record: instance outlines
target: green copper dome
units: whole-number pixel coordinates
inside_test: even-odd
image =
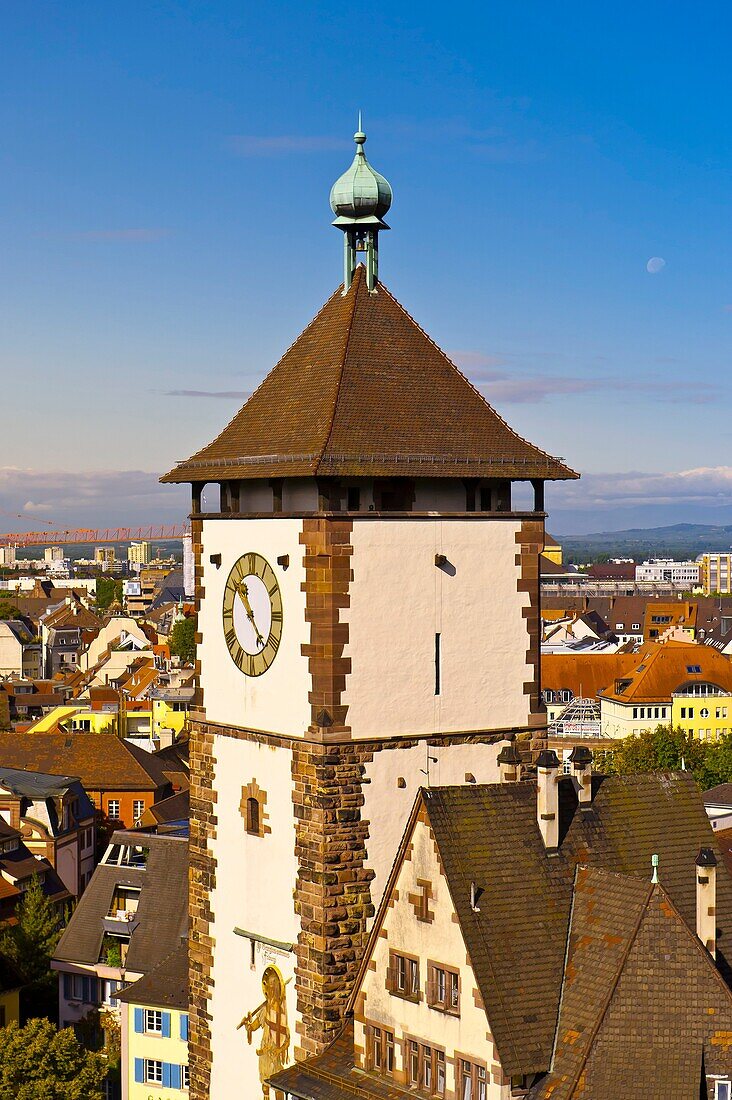
[[[335,217],[355,221],[359,221],[368,218],[381,220],[391,206],[392,198],[392,190],[387,180],[372,168],[367,159],[363,147],[367,136],[362,132],[359,119],[359,130],[353,135],[357,148],[353,162],[349,168],[333,185],[330,195],[330,204]]]

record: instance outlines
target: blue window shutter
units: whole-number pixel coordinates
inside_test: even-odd
[[[134,1058],[134,1078],[136,1083],[144,1083],[144,1060],[141,1058]],[[135,1012],[137,1012],[136,1008]]]
[[[64,997],[68,1000],[72,999],[72,986],[71,975],[67,973],[63,973],[63,993]]]
[[[169,1012],[162,1012],[162,1036],[165,1038],[170,1038],[171,1034],[171,1017]]]
[[[87,1003],[91,1002],[91,979],[86,976],[82,978],[82,1000]]]
[[[163,1087],[171,1087],[170,1074],[171,1064],[164,1062],[162,1064],[162,1083]]]
[[[189,1017],[187,1013],[183,1013],[180,1017],[180,1036],[181,1040],[188,1041],[189,1021]]]
[[[140,1034],[144,1032],[144,1010],[140,1007],[134,1007],[134,1032]]]
[[[170,1087],[174,1089],[181,1089],[182,1080],[181,1067],[177,1064],[172,1064],[169,1066],[170,1074]]]

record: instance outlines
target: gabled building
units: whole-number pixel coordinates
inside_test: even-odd
[[[187,1096],[189,1087],[188,1043],[189,1005],[188,954],[187,939],[183,939],[174,950],[149,972],[119,995],[121,1007],[121,1042],[122,1100],[148,1100],[151,1089],[164,1089],[166,1097]]]
[[[45,896],[52,902],[60,904],[67,901],[71,895],[51,864],[47,859],[33,854],[26,845],[19,830],[0,817],[0,919],[7,920],[13,917],[17,905],[35,877],[39,880]]]
[[[54,775],[0,766],[0,817],[14,828],[20,831],[26,846],[34,856],[47,860],[55,870],[70,894],[75,897],[81,894],[89,881],[96,864],[96,819],[95,808],[79,779],[73,776]]]
[[[631,670],[618,676],[600,692],[603,737],[620,738],[654,729],[659,725],[672,725],[704,739],[713,739],[732,728],[732,661],[713,648],[692,643],[668,641],[663,644],[650,644],[634,655],[635,665]]]
[[[0,768],[12,768],[59,775],[65,766],[71,774],[77,775],[96,809],[98,820],[110,827],[123,825],[131,828],[151,805],[173,792],[163,766],[152,754],[109,733],[90,734],[85,732],[36,733],[24,734],[0,734]]]
[[[119,830],[113,834],[111,843],[61,937],[51,965],[59,974],[59,1018],[62,1027],[78,1025],[89,1013],[104,1008],[119,1013],[118,993],[121,988],[149,973],[178,946],[187,934],[188,841],[186,837]]]
[[[732,955],[727,939],[732,928],[732,880],[720,861],[699,792],[689,774],[591,777],[590,753],[575,753],[572,776],[561,777],[554,752],[539,755],[536,781],[515,781],[520,772],[507,751],[502,784],[425,789],[419,793],[372,929],[340,1037],[320,1056],[269,1076],[274,1095],[306,1100],[365,1100],[420,1096],[476,1100],[612,1100],[634,1097],[692,1100],[715,1095],[715,1082],[732,1076]]]
[[[25,621],[20,619],[0,620],[0,677],[16,676],[33,679],[42,677],[42,647]]]

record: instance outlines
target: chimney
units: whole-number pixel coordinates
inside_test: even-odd
[[[510,783],[519,781],[521,776],[522,759],[515,742],[511,742],[503,747],[497,757],[497,761],[500,771],[500,783]]]
[[[559,802],[558,795],[559,761],[554,750],[543,750],[539,755],[537,761],[537,819],[547,853],[557,854],[559,840]]]
[[[578,745],[573,748],[569,758],[572,765],[572,772],[576,785],[580,809],[587,809],[592,806],[592,753],[587,747]]]
[[[712,956],[716,960],[716,875],[717,859],[712,848],[701,847],[696,859],[696,935]]]

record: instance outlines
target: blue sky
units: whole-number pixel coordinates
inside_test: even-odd
[[[731,145],[728,61],[732,15],[726,4],[469,3],[380,6],[310,3],[34,3],[0,5],[0,361],[5,412],[0,460],[0,529],[29,529],[41,518],[67,525],[178,520],[186,511],[186,493],[156,484],[156,475],[213,437],[332,291],[341,277],[341,236],[329,226],[328,187],[351,160],[356,111],[363,108],[369,159],[392,183],[395,197],[382,247],[381,277],[411,313],[464,368],[514,427],[585,474],[580,484],[549,490],[550,524],[557,533],[670,522],[732,520],[731,404],[727,376],[732,318],[732,254],[729,248]],[[666,262],[655,274],[646,268],[654,256]]]

